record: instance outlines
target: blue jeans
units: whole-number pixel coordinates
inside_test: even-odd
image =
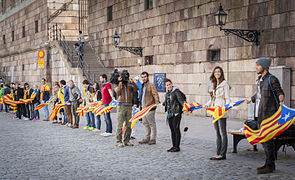
[[[43,107],[44,109],[45,115],[45,119],[48,120],[49,118],[49,114],[48,105],[47,105]],[[46,102],[42,100],[42,104]]]
[[[39,110],[35,110],[34,113],[34,118],[36,118],[40,119]],[[34,108],[35,108],[41,103],[38,102],[34,104]]]
[[[96,118],[96,128],[100,130],[101,128],[101,122],[100,115],[98,115],[94,118]]]
[[[95,127],[95,121],[94,114],[92,112],[88,112],[85,114],[87,125],[85,126],[90,127],[96,128]]]
[[[110,112],[105,114],[104,114],[106,122],[106,132],[108,133],[112,133],[112,120],[111,122]],[[103,106],[107,107],[109,104],[103,104]]]
[[[67,116],[64,108],[63,115],[63,121],[64,123],[68,123]]]
[[[4,104],[0,104],[0,111],[4,110],[3,109]]]

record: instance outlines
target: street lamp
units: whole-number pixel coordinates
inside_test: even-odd
[[[125,50],[133,54],[138,55],[141,57],[143,56],[142,53],[142,49],[144,48],[140,47],[134,47],[122,46],[118,46],[118,45],[120,42],[120,37],[117,32],[116,30],[115,33],[112,37],[112,42],[116,49],[117,47],[120,50]]]
[[[214,15],[215,24],[220,27],[220,31],[223,30],[225,34],[226,35],[233,34],[249,42],[252,42],[256,44],[257,46],[259,43],[258,36],[260,35],[259,31],[255,30],[251,30],[235,29],[223,29],[222,26],[224,26],[226,23],[227,17],[227,13],[225,13],[223,9],[221,3],[218,10]]]

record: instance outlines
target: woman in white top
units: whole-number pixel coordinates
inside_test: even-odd
[[[217,66],[218,67],[215,67],[210,77],[211,83],[212,81],[213,92],[211,95],[211,100],[206,104],[207,108],[209,106],[219,106],[221,107],[225,105],[230,103],[230,99],[229,92],[230,87],[226,80],[225,79],[223,70],[221,67]],[[226,124],[226,118],[224,115],[224,117],[220,119],[216,122],[214,123],[214,127],[216,132],[217,138],[216,142],[217,144],[217,151],[216,155],[210,158],[210,160],[225,160],[226,158],[227,147],[228,141],[227,137]]]

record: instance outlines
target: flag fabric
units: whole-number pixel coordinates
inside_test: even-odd
[[[95,106],[96,107],[98,103],[99,105],[100,100],[99,102],[93,102],[86,105],[87,106],[79,107],[77,108],[76,113],[78,113],[78,116],[85,116],[85,113],[89,112],[93,112]]]
[[[0,104],[2,104],[6,101],[11,99],[13,96],[10,94],[3,96],[0,100]]]
[[[262,121],[258,130],[253,130],[248,126],[244,123],[244,132],[247,139],[250,144],[255,145],[257,144],[266,142],[278,136],[290,127],[295,121],[295,110],[287,107],[285,105],[281,105],[275,114],[268,118]]]
[[[156,104],[154,104],[149,106],[134,114],[130,120],[128,121],[131,122],[132,122],[131,127],[132,130],[137,120],[143,118],[150,110],[159,105],[161,104],[159,103]]]
[[[54,99],[54,97],[51,98],[45,103],[39,105],[33,110],[38,110],[46,106],[51,103]]]
[[[21,99],[18,101],[16,101],[8,99],[5,100],[5,103],[12,105],[24,104],[30,102],[34,100],[37,94],[37,91],[34,91],[32,94],[30,99]]]
[[[227,104],[221,107],[220,106],[216,106],[210,107],[206,109],[206,112],[214,117],[214,120],[211,122],[214,123],[224,116],[229,110],[236,106],[240,105],[246,101],[247,100],[241,100],[236,102],[228,104]]]
[[[96,111],[96,116],[99,115],[106,114],[104,113],[109,113],[112,109],[112,108],[117,106],[117,104],[118,104],[116,100],[112,100],[112,102],[108,105],[110,106],[104,107],[102,110],[101,107],[99,111]]]
[[[59,113],[62,108],[65,108],[63,107],[70,105],[68,104],[58,104],[53,107],[53,111],[51,113],[49,117],[49,119],[54,120]]]
[[[192,113],[192,111],[199,109],[203,107],[201,104],[197,103],[189,103],[191,104],[187,103],[184,103],[182,111],[185,111],[189,113]]]

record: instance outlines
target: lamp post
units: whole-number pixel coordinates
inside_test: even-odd
[[[125,50],[133,54],[138,55],[141,57],[143,56],[142,53],[142,49],[144,48],[140,47],[134,47],[122,46],[118,46],[118,45],[120,42],[120,37],[117,32],[116,30],[115,33],[112,37],[112,42],[114,46],[115,44],[115,48],[118,48],[120,50]]]
[[[220,27],[220,31],[224,30],[225,35],[233,34],[249,42],[252,42],[256,44],[257,45],[259,44],[259,40],[258,38],[260,34],[259,31],[255,30],[234,29],[226,29],[222,28],[226,23],[227,17],[227,13],[225,12],[224,11],[221,4],[220,5],[218,10],[214,15],[215,24]]]

